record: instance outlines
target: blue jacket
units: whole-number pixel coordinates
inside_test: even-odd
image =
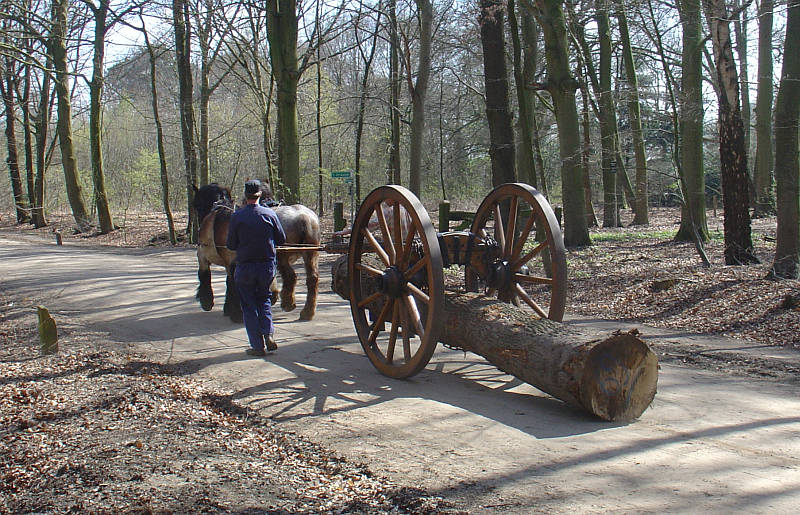
[[[237,251],[237,263],[274,261],[276,256],[275,246],[285,244],[285,234],[277,215],[272,209],[256,204],[248,204],[236,211],[231,217],[226,245],[229,250]]]

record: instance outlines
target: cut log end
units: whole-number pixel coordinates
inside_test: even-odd
[[[592,347],[584,367],[580,385],[580,401],[589,411],[606,420],[624,422],[635,420],[646,410],[653,400],[657,389],[658,367],[657,357],[642,340],[632,333],[618,333]]]

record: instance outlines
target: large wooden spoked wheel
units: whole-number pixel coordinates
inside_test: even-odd
[[[413,193],[403,187],[391,185],[377,188],[368,195],[360,207],[352,229],[348,266],[351,310],[356,330],[363,348],[374,366],[383,374],[395,378],[407,378],[417,373],[426,366],[436,348],[442,325],[444,305],[444,288],[442,259],[438,240],[427,212]]]
[[[492,240],[497,244],[499,257],[489,264],[488,277],[481,277],[468,265],[465,272],[466,287],[468,291],[483,291],[488,295],[516,305],[529,308],[539,317],[559,321],[563,318],[566,300],[566,254],[562,235],[555,214],[544,196],[531,186],[523,183],[509,183],[498,186],[483,201],[477,211],[471,231],[485,241]]]

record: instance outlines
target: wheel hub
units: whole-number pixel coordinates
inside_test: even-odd
[[[512,275],[509,263],[507,261],[497,260],[490,264],[488,270],[487,287],[499,290],[507,286],[510,282]]]
[[[403,273],[395,266],[390,267],[385,269],[378,282],[378,288],[380,292],[392,297],[400,297],[403,291],[406,281]]]

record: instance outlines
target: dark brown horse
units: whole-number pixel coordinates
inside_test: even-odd
[[[227,249],[226,244],[229,222],[234,210],[234,204],[227,188],[214,183],[202,187],[195,192],[194,206],[200,219],[198,258],[198,274],[199,284],[196,296],[204,310],[210,311],[214,304],[210,266],[214,264],[225,267],[227,275],[226,282],[226,296],[223,313],[239,323],[242,319],[241,310],[234,283],[236,253]],[[291,311],[296,307],[294,290],[297,276],[291,265],[302,257],[306,274],[307,290],[306,303],[300,314],[300,320],[312,320],[315,314],[318,292],[319,273],[318,268],[319,254],[315,251],[288,252],[280,251],[277,258],[277,270],[282,280],[280,296],[282,310]],[[321,240],[321,232],[317,215],[307,207],[299,205],[273,207],[286,234],[286,246],[318,246]],[[272,283],[273,304],[277,298],[278,291],[276,281]],[[266,185],[262,197],[266,202],[271,198],[271,193]]]

